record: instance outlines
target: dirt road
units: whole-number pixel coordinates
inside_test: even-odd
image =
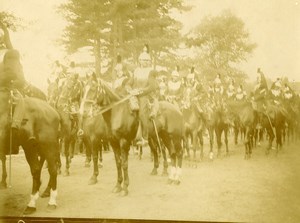
[[[95,218],[143,219],[178,220],[253,222],[300,222],[300,149],[298,144],[286,145],[276,158],[274,150],[268,157],[264,152],[265,145],[254,149],[252,159],[247,161],[243,159],[244,149],[242,145],[236,146],[230,143],[230,156],[216,159],[212,162],[208,160],[208,145],[205,146],[205,159],[194,168],[186,161],[184,162],[182,183],[178,185],[168,185],[166,177],[150,175],[153,165],[150,159],[149,149],[145,149],[143,159],[139,161],[131,150],[129,161],[129,174],[130,178],[129,195],[125,198],[111,192],[116,182],[116,169],[112,151],[104,154],[104,166],[100,171],[97,185],[88,185],[88,180],[92,173],[92,167],[84,168],[84,155],[76,155],[71,164],[71,174],[68,178],[60,175],[58,179],[58,206],[56,210],[51,212],[46,210],[48,199],[39,199],[37,203],[37,212],[30,217]],[[0,216],[21,216],[29,200],[32,182],[29,168],[23,153],[12,157],[12,188],[0,191]],[[48,178],[47,170],[43,168],[43,182],[41,191],[45,188]]]

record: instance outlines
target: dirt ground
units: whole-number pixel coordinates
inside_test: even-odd
[[[248,160],[243,160],[244,148],[241,144],[236,146],[232,144],[234,139],[230,138],[230,157],[224,157],[224,148],[222,158],[215,158],[213,162],[208,160],[208,145],[205,145],[205,159],[197,164],[197,168],[193,167],[189,161],[184,161],[182,181],[180,185],[167,185],[167,178],[160,175],[154,176],[149,175],[153,166],[148,148],[144,149],[144,155],[141,161],[131,151],[129,159],[129,173],[130,179],[129,194],[126,198],[112,192],[117,176],[113,152],[104,153],[104,165],[100,172],[97,185],[88,185],[88,181],[92,173],[92,166],[88,168],[84,167],[85,158],[82,154],[76,155],[71,164],[71,175],[67,177],[60,175],[58,179],[58,208],[51,212],[47,210],[48,198],[40,198],[37,202],[37,212],[29,217],[37,217],[83,218],[128,219],[145,219],[178,220],[252,222],[300,222],[300,152],[299,143],[286,145],[277,157],[273,149],[268,157],[264,154],[265,143],[254,149],[252,158]],[[21,216],[29,201],[32,182],[29,168],[22,150],[20,154],[12,157],[12,188],[0,191],[0,216]],[[43,169],[43,181],[41,192],[45,187],[48,180],[47,169]]]

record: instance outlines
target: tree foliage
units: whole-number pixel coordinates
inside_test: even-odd
[[[63,43],[71,54],[81,47],[88,46],[93,46],[94,55],[100,59],[101,55],[115,59],[117,54],[121,54],[123,57],[132,58],[135,62],[145,42],[150,45],[152,56],[158,60],[165,54],[169,54],[171,49],[176,48],[179,42],[181,24],[170,16],[172,10],[184,11],[190,9],[183,4],[183,0],[130,0],[96,0],[92,1],[88,0],[69,0],[67,3],[60,6],[60,11],[65,17],[69,23],[65,30],[65,34],[63,38]]]
[[[11,13],[5,11],[1,11],[0,14],[0,22],[2,22],[8,28],[13,31],[17,31],[19,29],[24,28],[24,25],[22,23],[22,19],[18,17]]]
[[[200,24],[187,35],[187,44],[191,47],[196,47],[199,53],[196,59],[198,60],[201,65],[210,75],[215,74],[218,72],[224,73],[229,76],[246,77],[243,73],[236,68],[239,63],[247,60],[248,56],[252,53],[256,46],[257,45],[250,41],[249,34],[245,28],[244,22],[229,11],[225,11],[218,16],[212,17],[205,17]]]

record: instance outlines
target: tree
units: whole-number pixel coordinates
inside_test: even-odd
[[[112,26],[108,22],[109,8],[111,4],[110,0],[105,1],[73,0],[69,0],[69,2],[61,5],[59,8],[59,10],[64,16],[69,23],[66,27],[62,42],[66,47],[68,53],[72,53],[76,52],[79,48],[88,46],[92,48],[92,51],[95,57],[95,65],[96,73],[99,74],[100,73],[101,53],[101,48],[105,48],[105,43],[108,42],[108,34],[104,31]]]
[[[8,28],[13,31],[17,31],[19,29],[24,28],[24,25],[22,23],[22,19],[18,17],[17,18],[14,14],[7,12],[4,11],[0,12],[0,22],[4,24]]]
[[[224,11],[221,15],[214,17],[205,17],[200,24],[187,35],[187,45],[191,47],[195,47],[199,53],[195,59],[198,60],[198,64],[204,69],[206,74],[208,74],[208,79],[214,78],[210,75],[215,75],[217,71],[230,77],[240,78],[243,79],[246,75],[235,67],[240,63],[247,60],[247,57],[252,53],[256,46],[256,43],[251,43],[248,32],[246,31],[244,22],[229,11]]]
[[[63,43],[67,48],[69,52],[74,52],[81,47],[86,46],[92,46],[96,59],[96,64],[100,65],[99,58],[101,57],[100,50],[107,56],[113,59],[114,63],[117,54],[137,60],[138,54],[146,42],[150,45],[154,58],[159,59],[164,55],[169,54],[171,48],[176,48],[180,38],[179,31],[182,25],[170,16],[170,12],[175,9],[181,11],[189,9],[183,5],[183,0],[134,0],[130,1],[126,0],[110,0],[100,1],[78,0],[69,0],[68,3],[61,5],[60,11],[65,17],[69,23],[65,30],[65,34],[63,38]]]

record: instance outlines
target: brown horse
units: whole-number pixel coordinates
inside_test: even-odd
[[[6,186],[6,174],[5,155],[8,154],[17,154],[19,146],[22,146],[25,153],[26,159],[30,167],[33,181],[31,199],[24,213],[25,214],[30,214],[36,211],[36,201],[39,196],[39,189],[41,185],[41,172],[44,161],[46,160],[48,164],[48,169],[50,176],[49,182],[46,190],[41,197],[50,196],[48,206],[51,210],[56,208],[57,184],[57,170],[59,159],[59,150],[58,143],[60,118],[58,113],[48,104],[42,100],[34,98],[24,98],[24,114],[22,124],[19,130],[10,133],[10,122],[9,117],[12,117],[12,108],[9,103],[11,100],[10,90],[3,88],[0,92],[0,104],[1,102],[0,115],[1,126],[0,133],[0,157],[2,161],[3,172],[1,185]],[[34,138],[30,137],[32,134]],[[8,148],[13,148],[8,150]]]
[[[158,154],[157,148],[160,148],[161,146],[158,141],[159,137],[162,140],[163,144],[168,150],[171,160],[171,167],[168,182],[171,183],[179,184],[181,179],[182,169],[183,150],[182,143],[183,143],[184,125],[183,115],[177,106],[169,102],[165,101],[159,101],[159,110],[157,116],[153,120],[149,121],[148,126],[148,139],[150,148],[153,153],[154,159],[154,167],[151,174],[157,174],[157,168],[159,167]],[[167,163],[165,159],[164,166],[164,170],[163,174],[167,172]]]
[[[257,118],[255,114],[256,114],[250,101],[228,101],[227,103],[229,112],[231,116],[235,119],[238,119],[240,127],[245,131],[244,143],[245,147],[245,159],[247,159],[251,158],[253,146],[254,133],[257,122]]]
[[[77,113],[76,108],[74,110],[73,105],[77,103],[79,108],[79,103],[82,93],[82,86],[76,80],[72,79],[66,79],[66,80],[61,89],[57,98],[56,108],[61,117],[62,121],[61,129],[63,142],[64,142],[64,152],[66,163],[65,176],[69,176],[70,172],[69,171],[71,159],[73,158],[76,139],[76,135],[78,127],[77,117]]]
[[[196,152],[200,144],[200,160],[204,159],[203,158],[203,134],[205,130],[205,125],[204,120],[201,116],[198,109],[196,104],[191,104],[190,106],[186,107],[186,106],[181,109],[183,115],[184,123],[185,121],[184,139],[187,152],[189,158],[189,137],[190,137],[192,143],[193,153],[193,159],[196,160]]]
[[[274,139],[275,137],[276,139],[276,154],[278,154],[279,150],[282,149],[283,141],[282,142],[283,131],[285,127],[285,122],[288,115],[287,111],[285,109],[282,105],[278,105],[274,104],[272,100],[267,100],[266,103],[266,110],[263,116],[263,125],[266,129],[268,133],[269,137],[269,144],[266,151],[266,155],[267,153],[268,155],[272,147],[272,143]]]
[[[99,87],[98,81],[95,77],[91,77],[87,82],[85,86],[83,91],[83,95],[80,106],[79,122],[78,127],[79,125],[78,138],[83,142],[86,147],[86,150],[91,151],[92,153],[94,168],[93,174],[88,184],[95,184],[97,181],[97,176],[99,175],[98,158],[98,153],[100,156],[100,162],[102,162],[102,148],[107,140],[108,134],[108,128],[103,118],[98,101]]]
[[[129,97],[124,98],[122,99],[115,93],[112,90],[104,81],[101,81],[101,87],[99,97],[99,102],[102,104],[110,104],[110,109],[103,113],[103,117],[107,124],[109,131],[109,141],[114,152],[117,170],[117,183],[113,191],[116,193],[121,192],[122,197],[128,194],[129,179],[128,170],[128,155],[130,148],[131,142],[135,139],[138,128],[139,122],[138,111],[132,111],[128,102]]]

